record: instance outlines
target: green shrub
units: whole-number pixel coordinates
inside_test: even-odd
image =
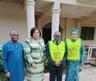
[[[2,70],[2,55],[0,50],[0,73]]]

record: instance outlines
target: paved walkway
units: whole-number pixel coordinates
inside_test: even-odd
[[[96,81],[96,67],[94,67],[89,65],[85,65],[80,73],[79,72],[80,77],[80,81]],[[49,81],[49,74],[47,74],[49,73],[45,74],[44,79],[45,77],[44,81]],[[63,80],[61,81],[64,81],[65,77],[65,75],[63,75]]]

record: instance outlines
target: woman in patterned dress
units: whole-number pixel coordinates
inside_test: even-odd
[[[25,45],[25,64],[26,62],[27,76],[26,74],[27,77],[27,81],[43,81],[44,73],[44,55],[45,45],[43,39],[41,38],[41,34],[39,30],[35,27],[31,29],[30,34],[31,38],[27,39],[26,38]]]

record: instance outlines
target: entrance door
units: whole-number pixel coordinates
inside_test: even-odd
[[[46,45],[50,39],[51,41],[51,23],[46,24],[43,28],[43,32],[42,35],[44,39]]]
[[[51,28],[43,28],[43,36],[45,43],[46,45],[50,39],[51,41]]]

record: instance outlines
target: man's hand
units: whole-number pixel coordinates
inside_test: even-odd
[[[57,67],[60,66],[61,63],[60,62],[56,62],[55,64]]]
[[[9,79],[11,75],[10,76],[10,72],[8,72],[5,74],[8,79]]]
[[[36,69],[37,67],[35,63],[33,63],[32,66],[33,69]]]

